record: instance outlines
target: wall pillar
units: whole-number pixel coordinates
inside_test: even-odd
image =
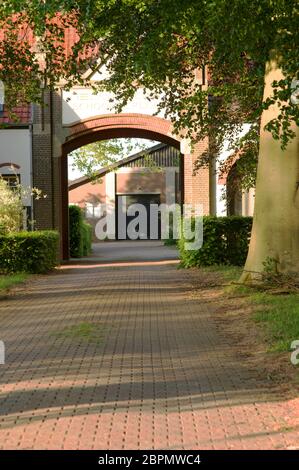
[[[68,163],[67,154],[63,154],[59,160],[57,159],[59,163],[59,177],[57,183],[59,182],[60,191],[59,198],[59,202],[57,208],[57,212],[59,212],[59,221],[60,243],[60,255],[62,260],[68,260],[70,255],[69,240],[69,212],[68,208],[69,204],[68,191]]]
[[[34,200],[34,219],[36,222],[35,228],[40,230],[51,229],[59,231],[61,237],[60,252],[60,257],[67,260],[69,256],[68,239],[68,186],[67,163],[67,155],[62,155],[62,147],[65,137],[62,125],[62,110],[61,93],[47,90],[43,92],[44,102],[44,106],[37,105],[33,105],[32,159],[33,186],[41,190],[46,197],[38,200]]]
[[[105,179],[106,177],[106,211],[108,217],[111,217],[111,221],[114,220],[114,224],[108,224],[107,230],[109,239],[115,239],[116,237],[115,217],[116,201],[116,176],[115,172],[111,171],[111,172],[107,173]]]
[[[36,229],[54,229],[53,196],[53,178],[52,155],[51,117],[50,93],[46,91],[43,95],[44,101],[44,106],[34,105],[32,107],[33,122],[32,135],[32,178],[33,186],[41,190],[46,197],[33,201],[33,206],[34,210],[33,215]]]
[[[217,188],[217,177],[216,164],[216,160],[213,156],[209,164],[209,214],[212,215],[216,215],[217,213],[217,204],[216,200],[217,200],[216,196]]]
[[[166,203],[167,205],[171,205],[176,203],[176,172],[175,168],[166,168],[165,173],[165,191],[166,191],[165,195]]]
[[[193,148],[189,148],[190,153],[183,156],[184,160],[184,202],[187,204],[202,204],[203,214],[207,216],[210,212],[210,179],[209,168],[205,167],[200,168],[195,172],[194,170],[196,161],[207,148],[207,139],[206,139],[195,144]]]

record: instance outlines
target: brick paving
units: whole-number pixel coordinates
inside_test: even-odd
[[[57,273],[34,280],[29,287],[0,302],[0,338],[6,344],[6,364],[0,366],[0,449],[278,449],[299,447],[299,417],[297,401],[278,401],[263,386],[245,364],[232,354],[229,340],[222,335],[213,319],[211,307],[189,296],[191,272],[176,269],[175,261],[97,264],[97,262],[66,267]]]

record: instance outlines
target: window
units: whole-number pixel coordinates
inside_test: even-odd
[[[101,207],[99,206],[95,206],[94,209],[94,217],[96,218],[100,218],[102,214]]]
[[[7,180],[8,185],[10,188],[15,189],[16,187],[20,182],[20,175],[18,174],[2,174],[1,176],[6,182]]]
[[[86,203],[85,208],[85,216],[88,218],[92,218],[93,216],[93,204],[89,203]]]
[[[101,206],[99,205],[95,205],[91,203],[85,203],[85,217],[88,218],[100,218],[102,214],[101,213]]]

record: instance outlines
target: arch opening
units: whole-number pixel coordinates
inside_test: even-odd
[[[157,141],[180,150],[181,143],[179,139],[171,134],[171,123],[163,119],[152,116],[146,116],[138,114],[131,115],[117,115],[101,116],[73,124],[68,127],[68,135],[62,147],[61,170],[61,225],[62,247],[62,259],[69,259],[69,238],[68,215],[69,196],[68,191],[68,155],[73,151],[88,144],[103,140],[119,138],[127,138],[148,139]],[[184,202],[184,159],[180,152],[179,170],[180,202]]]

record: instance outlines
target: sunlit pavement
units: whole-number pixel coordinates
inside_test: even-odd
[[[63,266],[57,273],[36,279],[27,289],[0,303],[0,338],[6,345],[6,365],[0,365],[1,395],[0,448],[7,449],[274,449],[299,447],[299,424],[298,401],[282,402],[275,400],[257,379],[254,371],[248,369],[241,359],[233,355],[229,341],[215,325],[210,306],[190,297],[190,280],[195,273],[177,269],[176,249],[163,247],[159,242],[108,242],[97,246],[92,257]]]

